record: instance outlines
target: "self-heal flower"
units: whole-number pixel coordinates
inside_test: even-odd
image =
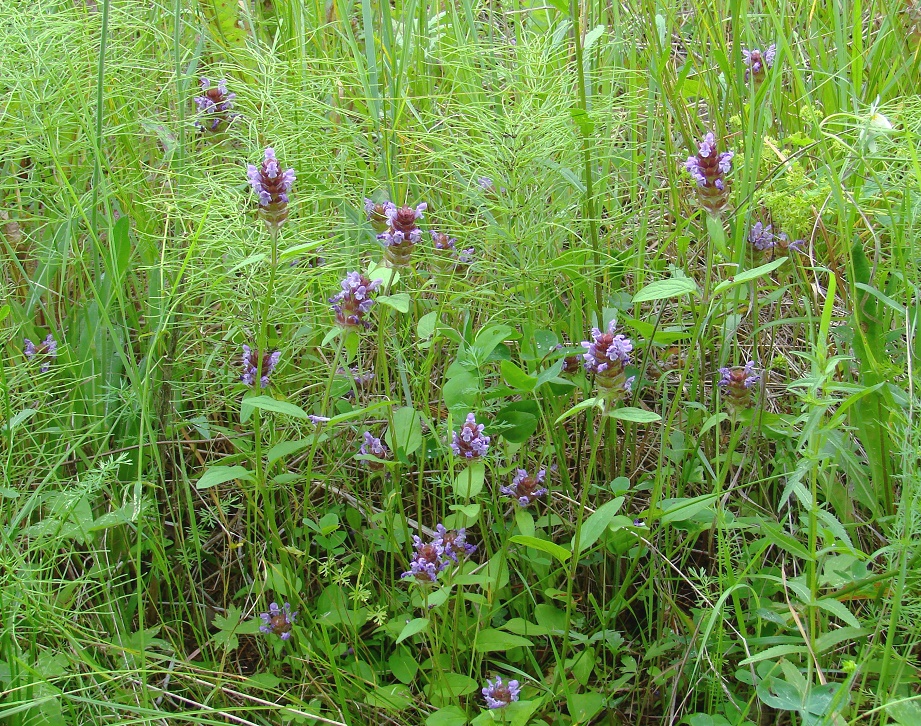
[[[762,251],[769,249],[774,246],[775,243],[771,225],[764,226],[759,220],[751,229],[748,236],[748,240],[757,250]]]
[[[247,177],[254,191],[259,198],[260,214],[269,229],[276,230],[282,226],[289,216],[287,207],[289,200],[288,194],[296,178],[294,169],[290,168],[282,172],[273,148],[267,147],[264,153],[264,161],[260,167],[250,164],[247,168]]]
[[[389,202],[376,202],[369,198],[364,198],[364,209],[368,220],[377,233],[383,233],[389,226],[389,222],[387,214],[388,207],[393,205]]]
[[[243,348],[242,362],[243,372],[240,379],[246,385],[253,386],[258,378],[260,382],[260,388],[266,388],[270,382],[270,375],[275,368],[281,357],[280,351],[268,352],[263,354],[260,361],[260,356],[258,351],[245,344],[241,348]],[[261,361],[261,375],[260,372],[260,363]]]
[[[368,430],[363,433],[363,442],[359,449],[359,454],[363,456],[372,456],[378,459],[390,459],[390,450],[380,439],[373,436]],[[363,463],[367,465],[370,469],[377,470],[381,469],[385,466],[380,462],[366,459]]]
[[[475,459],[486,455],[491,438],[483,433],[485,426],[477,423],[474,413],[469,413],[463,426],[459,432],[453,432],[451,447],[455,455],[469,459]]]
[[[539,498],[545,496],[549,490],[543,486],[546,475],[546,469],[540,469],[535,476],[531,477],[525,469],[517,469],[516,474],[512,481],[511,486],[504,486],[499,489],[501,493],[514,499],[522,507],[527,507]]]
[[[226,80],[219,80],[213,88],[209,79],[202,77],[200,81],[202,95],[196,96],[194,100],[201,118],[195,122],[195,126],[202,131],[217,132],[222,124],[229,124],[237,114],[230,113],[236,94],[228,92]]]
[[[281,608],[277,603],[271,602],[268,612],[262,613],[260,616],[263,622],[259,629],[262,633],[278,635],[282,640],[288,640],[291,636],[291,631],[297,615],[297,611],[292,611],[289,603],[285,602]]]
[[[436,524],[436,532],[433,542],[436,546],[440,547],[442,552],[442,557],[448,559],[457,564],[459,557],[468,557],[476,551],[476,545],[466,542],[466,528],[461,528],[454,530],[447,530],[443,524]]]
[[[371,327],[370,322],[364,319],[374,302],[371,296],[382,284],[382,280],[378,279],[373,281],[358,272],[349,272],[341,284],[342,290],[329,299],[336,316],[337,323],[344,328]]]
[[[26,358],[30,360],[37,359],[42,361],[41,365],[39,369],[41,373],[47,372],[50,368],[51,363],[55,361],[57,357],[57,343],[52,334],[49,333],[42,343],[37,346],[28,338],[24,339],[24,346],[23,351]]]
[[[717,142],[714,134],[710,131],[700,143],[697,154],[688,158],[685,163],[685,167],[696,183],[699,202],[704,209],[714,215],[718,215],[728,205],[729,191],[729,184],[725,176],[731,172],[734,152],[728,151],[717,153]]]
[[[434,583],[437,579],[438,573],[447,567],[449,562],[442,558],[443,548],[435,542],[424,542],[418,535],[414,535],[413,540],[416,553],[410,563],[410,570],[402,573],[401,578],[413,578],[418,582],[426,584]]]
[[[473,261],[474,247],[457,250],[457,239],[436,231],[430,231],[438,266],[444,271],[447,271],[469,265]]]
[[[754,373],[754,363],[750,361],[743,366],[725,367],[718,369],[721,376],[719,383],[720,388],[732,407],[738,409],[748,408],[752,404],[751,390],[760,379],[758,375]]]
[[[482,691],[488,709],[499,709],[507,707],[511,703],[519,700],[520,686],[518,680],[509,680],[507,684],[504,684],[501,677],[497,675],[494,682],[487,679],[486,684]]]
[[[598,328],[592,328],[592,340],[581,342],[586,351],[583,355],[584,367],[587,373],[594,374],[602,398],[620,398],[632,392],[632,385],[635,377],[626,377],[625,368],[631,361],[630,353],[634,350],[632,340],[621,334],[614,334],[615,325],[613,319],[604,333]]]
[[[748,82],[752,77],[757,87],[766,77],[766,71],[772,69],[776,55],[776,44],[770,44],[763,52],[757,48],[750,50],[746,49],[742,49],[743,62],[745,66],[745,81]]]
[[[422,233],[416,223],[423,217],[423,213],[427,207],[427,203],[420,203],[414,208],[410,206],[399,207],[389,202],[385,204],[385,212],[388,228],[382,233],[377,236],[384,246],[384,262],[391,267],[404,267],[409,264],[414,246],[421,240]]]

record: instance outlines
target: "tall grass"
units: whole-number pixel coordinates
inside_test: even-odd
[[[5,723],[424,724],[918,724],[919,507],[917,399],[921,164],[917,3],[847,2],[520,3],[330,2],[7,2],[0,7],[5,52],[0,62],[0,228],[4,263],[0,304],[0,553],[0,717]],[[389,271],[364,208],[364,199],[427,206],[411,267]],[[610,320],[633,341],[628,395],[601,402],[603,379],[567,362]],[[268,145],[297,173],[286,224],[274,239],[261,221],[245,173]],[[728,209],[719,217],[702,211],[684,162],[709,130],[734,155]],[[429,541],[439,523],[465,531],[476,552],[447,563],[432,586],[408,576],[415,535]],[[383,280],[365,330],[337,329],[328,299],[354,269]],[[200,77],[228,79],[236,115],[216,133],[198,132],[195,97]],[[240,382],[242,345],[282,352],[268,388]],[[471,411],[491,439],[487,456],[471,463],[449,445]],[[525,508],[504,493],[518,470],[545,470],[548,493]],[[289,639],[258,631],[272,601],[298,611]],[[496,674],[522,688],[508,707],[488,710],[480,691]],[[760,84],[747,77],[742,51],[774,44],[777,57]],[[757,222],[802,243],[759,252],[748,239]],[[750,363],[759,380],[733,400],[720,372]],[[474,253],[469,266],[436,251],[428,232],[443,232]],[[366,430],[387,446],[382,462],[358,453]],[[58,355],[24,353],[52,334]]]

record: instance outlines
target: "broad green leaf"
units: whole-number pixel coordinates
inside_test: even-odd
[[[425,722],[425,726],[465,726],[468,722],[466,714],[463,710],[456,706],[451,705],[438,710],[428,716]]]
[[[770,647],[751,656],[739,662],[739,666],[742,667],[765,660],[776,660],[784,656],[791,655],[802,655],[808,653],[806,646],[793,644],[783,644]]]
[[[691,278],[671,278],[669,279],[655,281],[647,285],[635,294],[632,300],[633,304],[678,297],[690,294],[698,294],[697,284]]]
[[[549,628],[527,621],[522,618],[514,618],[501,626],[501,629],[506,630],[517,635],[526,636],[537,636],[548,635],[550,632]]]
[[[449,379],[442,385],[442,396],[446,407],[462,419],[468,411],[474,408],[480,388],[479,378],[475,374],[465,371]]]
[[[901,726],[918,726],[921,722],[921,704],[917,699],[917,695],[913,697],[887,703],[884,707],[887,714]]]
[[[514,330],[508,326],[504,325],[493,325],[479,331],[473,344],[472,349],[476,356],[477,360],[481,362],[485,361],[496,347],[503,341],[513,336]]]
[[[407,457],[411,455],[421,447],[422,439],[421,415],[411,407],[407,406],[394,410],[392,416],[393,426],[386,431],[385,438],[392,451],[402,450]]]
[[[434,335],[438,320],[438,315],[437,311],[432,311],[422,316],[418,321],[416,329],[417,337],[421,340],[426,340]]]
[[[197,489],[205,489],[219,485],[235,479],[241,479],[250,481],[254,481],[254,477],[247,469],[242,466],[227,466],[217,465],[209,468],[203,475],[196,484]]]
[[[779,525],[764,518],[760,524],[759,530],[765,537],[769,541],[789,553],[808,561],[813,559],[813,557],[803,544],[790,535],[783,531]]]
[[[389,296],[385,296],[381,295],[375,298],[375,301],[379,303],[395,309],[396,310],[401,313],[408,313],[410,306],[411,299],[408,293],[397,293]]]
[[[528,374],[515,364],[509,361],[502,360],[500,364],[500,369],[504,379],[509,386],[514,389],[530,392],[536,387],[537,381],[535,377]]]
[[[709,494],[691,498],[682,498],[666,499],[661,502],[663,513],[660,518],[663,523],[680,522],[687,521],[691,519],[697,514],[714,504],[717,498],[717,494]]]
[[[554,543],[531,536],[519,535],[515,535],[508,540],[513,543],[519,544],[539,550],[549,554],[562,563],[564,563],[573,555],[570,551],[563,547]]]
[[[473,462],[456,475],[453,486],[455,496],[461,499],[469,499],[475,497],[482,491],[485,480],[485,466],[483,462]]]
[[[506,651],[516,647],[529,647],[533,646],[532,641],[524,637],[503,631],[489,628],[480,631],[477,635],[474,644],[474,649],[479,652],[483,652]]]
[[[257,409],[279,413],[303,420],[309,419],[309,415],[302,409],[298,406],[289,402],[277,400],[269,396],[261,395],[248,398],[244,398],[241,403],[241,423],[244,419],[248,419],[251,414],[253,409]]]
[[[736,275],[732,278],[721,282],[713,290],[715,295],[725,290],[765,276],[769,274],[787,262],[788,257],[780,257],[768,263],[753,269],[744,271]]]
[[[388,665],[392,674],[401,682],[408,685],[415,677],[418,671],[418,664],[417,660],[405,647],[401,647],[388,658]]]
[[[366,695],[365,702],[374,707],[388,710],[401,711],[409,707],[414,702],[410,689],[406,686],[402,684],[393,684],[385,686],[379,686],[373,691]]]
[[[607,415],[613,418],[620,420],[638,423],[653,423],[661,420],[661,416],[654,412],[634,407],[623,407],[610,410]]]
[[[573,720],[573,724],[584,724],[589,722],[605,707],[606,701],[605,697],[601,694],[596,692],[588,692],[580,694],[573,693],[567,698],[567,702],[569,713]]]
[[[583,522],[579,542],[579,553],[584,552],[591,548],[607,528],[624,503],[624,497],[619,497],[604,504],[600,507]],[[571,546],[572,550],[576,552],[575,537],[574,535]]]
[[[817,600],[815,604],[819,607],[829,612],[853,628],[857,629],[861,627],[859,620],[853,614],[844,604],[833,598],[829,597]]]
[[[312,445],[317,438],[315,434],[302,439],[294,441],[282,441],[271,448],[267,453],[267,458],[269,465],[280,459],[287,457]],[[325,434],[319,437],[323,439],[327,438]]]
[[[600,398],[589,398],[577,404],[565,412],[555,420],[555,424],[558,424],[567,419],[573,416],[583,409],[594,407],[603,407],[603,400]]]
[[[416,618],[407,623],[402,630],[399,636],[395,642],[398,644],[428,628],[430,620],[426,618]]]

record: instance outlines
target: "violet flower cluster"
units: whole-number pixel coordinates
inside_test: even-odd
[[[750,407],[752,403],[752,389],[761,377],[754,373],[754,363],[750,361],[743,366],[719,368],[720,377],[719,386],[732,408],[737,409],[742,409]]]
[[[481,691],[488,709],[499,709],[507,707],[511,703],[519,700],[521,687],[517,680],[509,680],[508,683],[503,683],[501,676],[497,675],[494,682],[487,679],[486,686]]]
[[[195,122],[195,126],[203,131],[217,132],[223,124],[227,125],[237,116],[231,112],[236,94],[228,92],[225,78],[220,80],[213,87],[209,79],[202,77],[199,82],[203,95],[196,96],[194,100],[201,118]]]
[[[282,172],[273,148],[269,147],[265,149],[263,163],[258,167],[249,163],[247,167],[247,177],[254,191],[259,199],[260,215],[270,230],[278,230],[288,218],[288,211],[287,207],[289,200],[288,194],[296,178],[294,169],[290,168]]]
[[[417,535],[413,536],[415,554],[410,563],[410,569],[402,574],[402,578],[414,578],[418,583],[429,584],[436,582],[439,573],[448,567],[452,563],[457,564],[461,558],[465,558],[476,552],[476,546],[466,542],[466,529],[448,530],[441,524],[437,524],[435,535],[431,541],[425,542]]]
[[[389,226],[389,222],[387,214],[388,206],[394,206],[389,202],[376,202],[369,198],[364,198],[364,208],[368,220],[374,230],[380,234],[386,231]]]
[[[727,207],[729,196],[729,185],[726,177],[732,170],[733,150],[717,153],[717,142],[713,133],[709,132],[700,143],[696,155],[688,157],[684,166],[696,183],[699,202],[704,209],[714,215],[718,215]]]
[[[745,74],[745,79],[747,83],[752,77],[756,85],[760,84],[765,79],[767,70],[770,70],[773,66],[776,55],[776,44],[770,44],[763,52],[759,49],[742,49],[743,62],[746,67]]]
[[[459,432],[453,432],[453,437],[450,446],[456,456],[468,459],[477,459],[486,455],[491,438],[483,433],[485,426],[477,423],[474,413],[468,413],[465,422]]]
[[[363,442],[359,449],[359,454],[363,456],[372,456],[378,459],[384,460],[390,458],[390,450],[380,439],[373,436],[368,430],[363,433]],[[379,470],[385,467],[383,463],[369,459],[362,462],[373,470]]]
[[[583,355],[584,367],[587,373],[594,374],[601,397],[605,399],[619,399],[631,394],[635,376],[626,377],[625,368],[630,362],[633,345],[631,339],[621,334],[614,334],[615,324],[613,319],[604,333],[597,328],[592,328],[592,340],[581,342],[586,351]]]
[[[52,363],[57,359],[57,343],[52,334],[49,333],[42,343],[38,345],[34,344],[29,338],[24,339],[24,354],[29,361],[36,359],[42,361],[39,370],[43,374],[49,370]]]
[[[267,387],[270,383],[270,376],[280,359],[281,355],[280,351],[262,354],[261,359],[258,351],[245,344],[241,348],[243,348],[242,362],[243,372],[240,379],[246,385],[253,387],[258,378],[261,388]],[[260,362],[261,364],[261,376],[260,373]]]
[[[329,299],[336,317],[337,322],[342,328],[371,327],[370,322],[364,319],[374,302],[371,296],[382,284],[382,280],[378,279],[373,281],[358,272],[349,272],[341,284],[342,290]]]
[[[277,603],[271,602],[268,612],[262,613],[260,616],[263,622],[259,629],[262,632],[269,635],[273,634],[278,636],[283,640],[287,641],[291,636],[291,632],[297,615],[297,611],[292,611],[290,604],[286,601],[281,608]]]
[[[765,251],[776,248],[786,251],[790,249],[801,251],[804,244],[804,240],[790,240],[787,234],[783,232],[775,235],[772,230],[772,225],[764,225],[760,221],[755,223],[749,232],[748,239],[755,249],[761,251]]]
[[[430,232],[433,242],[433,249],[439,261],[439,266],[443,269],[456,269],[470,264],[473,260],[474,248],[469,248],[458,250],[456,245],[457,239],[440,232],[432,231]]]
[[[426,203],[420,203],[414,208],[410,206],[397,207],[394,203],[388,202],[383,206],[388,228],[377,236],[384,246],[384,262],[391,267],[405,267],[409,264],[414,246],[420,241],[422,232],[417,225],[417,221],[423,217],[423,213],[427,207]]]
[[[531,477],[525,469],[517,469],[516,474],[510,486],[502,486],[499,491],[504,495],[516,500],[519,506],[527,507],[539,498],[545,496],[549,490],[543,485],[546,477],[546,469],[540,469],[535,476]]]

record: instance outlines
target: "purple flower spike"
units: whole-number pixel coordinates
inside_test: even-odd
[[[287,641],[291,636],[291,631],[297,615],[297,611],[292,611],[289,603],[285,602],[281,608],[277,603],[272,602],[269,607],[268,611],[259,615],[263,622],[259,629],[262,633],[278,635],[283,640]]]
[[[632,391],[633,376],[628,379],[625,375],[625,366],[631,362],[630,354],[633,350],[633,342],[622,334],[616,334],[613,319],[604,333],[597,328],[592,328],[592,340],[582,342],[582,346],[586,349],[583,359],[586,372],[594,375],[602,397],[621,398]]]
[[[382,280],[379,279],[372,281],[365,276],[358,272],[349,272],[341,283],[342,291],[333,296],[329,300],[336,315],[336,321],[342,328],[371,327],[370,321],[365,320],[365,316],[370,310],[374,302],[371,296],[382,284]]]
[[[421,583],[428,584],[436,582],[439,573],[449,565],[448,561],[442,559],[443,551],[442,547],[435,542],[424,543],[419,536],[413,537],[416,554],[410,562],[410,570],[402,573],[401,578],[413,578]]]
[[[365,456],[371,456],[382,460],[390,458],[390,450],[380,439],[373,436],[368,430],[363,433],[363,442],[360,447],[359,454]],[[373,470],[378,470],[383,469],[385,465],[381,462],[370,460],[364,460],[363,463]]]
[[[754,373],[754,363],[750,361],[743,366],[731,367],[725,367],[718,369],[721,376],[719,383],[720,388],[733,408],[738,409],[749,408],[752,403],[751,390],[760,379],[760,376]]]
[[[24,345],[23,350],[24,354],[28,360],[38,359],[42,362],[39,369],[40,373],[45,373],[49,370],[51,365],[57,358],[57,349],[58,345],[52,334],[49,333],[42,343],[37,346],[28,338],[24,339]]]
[[[468,557],[476,551],[476,546],[466,542],[466,528],[448,531],[443,524],[436,524],[436,535],[433,542],[436,546],[440,547],[444,558],[448,558],[456,564],[458,563],[458,557]]]
[[[747,83],[752,77],[756,85],[760,84],[766,78],[766,71],[772,69],[776,55],[776,44],[771,44],[764,52],[757,48],[752,50],[742,49],[743,62],[745,66],[745,79]]]
[[[454,271],[469,265],[473,261],[474,248],[467,248],[459,251],[456,245],[457,239],[440,232],[430,231],[438,266],[443,272]]]
[[[490,441],[490,437],[483,434],[484,424],[477,424],[474,413],[469,413],[463,426],[459,432],[454,432],[451,447],[455,455],[469,459],[476,459],[486,455]]]
[[[545,496],[549,490],[543,486],[546,475],[546,469],[540,469],[535,476],[531,477],[525,469],[518,469],[511,485],[501,487],[500,492],[504,495],[516,500],[520,507],[527,507],[539,498]]]
[[[383,233],[389,226],[389,220],[387,214],[388,207],[393,205],[389,202],[375,202],[369,198],[364,198],[364,209],[368,220],[377,233]]]
[[[772,248],[775,244],[775,239],[773,234],[771,225],[764,226],[759,220],[751,229],[748,236],[748,240],[757,250],[762,251]]]
[[[486,684],[482,691],[488,709],[499,709],[507,707],[511,703],[519,700],[520,686],[518,680],[509,680],[507,684],[503,684],[501,676],[496,676],[494,683],[487,679]]]
[[[703,208],[712,214],[717,215],[724,210],[728,203],[729,194],[728,181],[723,177],[732,171],[732,160],[735,152],[727,151],[717,154],[717,142],[714,134],[710,131],[700,143],[697,154],[688,158],[685,163],[685,168],[696,183],[699,202]]]
[[[226,80],[222,79],[213,88],[209,79],[202,77],[200,81],[202,95],[196,96],[194,100],[201,118],[195,122],[195,126],[202,131],[217,132],[222,125],[229,125],[237,115],[231,112],[236,94],[228,92]]]
[[[279,350],[261,355],[261,377],[259,371],[260,357],[259,352],[244,343],[243,348],[242,362],[243,372],[240,379],[246,385],[253,386],[258,378],[260,382],[260,387],[265,389],[270,383],[270,376],[282,356]]]
[[[296,178],[294,169],[290,168],[282,172],[273,147],[267,147],[264,153],[264,161],[260,167],[251,164],[247,166],[247,177],[254,191],[259,198],[260,214],[269,229],[278,230],[288,218],[288,211],[287,207],[289,200],[288,194]]]
[[[388,202],[382,205],[388,228],[377,236],[384,246],[384,262],[391,267],[405,267],[409,264],[414,246],[421,240],[422,233],[416,223],[423,217],[423,213],[427,207],[427,203],[420,203],[415,208],[408,206],[398,207],[392,203]]]

